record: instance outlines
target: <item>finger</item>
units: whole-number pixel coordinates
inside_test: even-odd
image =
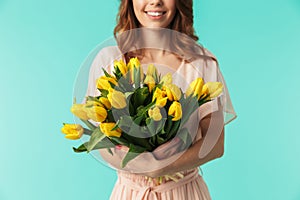
[[[180,140],[177,142],[172,146],[165,151],[165,155],[166,154],[170,156],[170,155],[174,155],[175,153],[179,152],[181,145],[181,140]]]
[[[178,150],[178,149],[177,145],[176,147],[170,148],[166,151],[165,152],[166,156],[170,156],[175,154]]]
[[[171,142],[167,142],[161,145],[156,148],[155,149],[153,152],[158,152],[165,151],[168,147],[170,143]]]
[[[178,150],[181,144],[181,139],[178,137],[174,137],[173,139],[157,147],[152,153],[156,158],[157,159],[163,159],[171,155],[175,154]]]
[[[181,144],[181,140],[178,138],[174,138],[172,142],[171,141],[170,146],[169,144],[166,150],[167,152],[169,149],[173,149],[177,150]]]
[[[129,147],[122,145],[121,149],[124,151],[129,151]]]

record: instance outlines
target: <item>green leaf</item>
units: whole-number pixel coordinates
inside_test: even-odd
[[[105,70],[102,66],[102,69],[106,77],[113,77]]]
[[[119,128],[118,123],[121,121],[119,120],[118,120],[114,127],[110,130],[112,131],[117,130]]]
[[[157,134],[162,131],[164,127],[167,120],[167,118],[162,118],[160,121],[156,122],[155,123],[155,134]],[[165,133],[164,131],[163,133]]]
[[[149,138],[151,135],[149,130],[147,126],[141,126],[140,132],[141,130],[141,135],[145,138]]]
[[[140,67],[136,68],[136,67],[133,68],[134,72],[134,81],[135,89],[138,89],[140,86],[140,81],[141,83],[140,77],[141,79],[140,75],[141,77],[140,72]]]
[[[73,147],[73,151],[77,153],[86,152],[87,151],[86,147],[88,142],[87,142],[83,144],[78,147],[77,148]]]
[[[137,125],[133,123],[132,127],[136,127],[132,129],[127,133],[122,133],[122,138],[123,136],[126,140],[135,145],[138,145],[148,150],[149,151],[150,151],[154,148],[150,145],[149,141],[150,140],[146,138],[148,137],[143,137],[141,129]]]
[[[126,98],[126,99],[132,94],[135,92],[126,92],[124,93]]]
[[[122,161],[121,166],[123,169],[127,164],[128,162],[136,157],[142,153],[145,152],[146,149],[137,145],[130,144],[129,149],[129,150]]]
[[[88,96],[87,98],[86,96],[86,101],[95,101],[99,102],[99,97],[102,97],[100,96],[95,97],[93,96]]]
[[[173,117],[169,115],[168,114],[166,125],[164,127],[164,131],[167,133],[169,133],[171,129],[173,123],[172,119]]]
[[[156,140],[158,144],[159,145],[160,145],[166,142],[166,139],[165,139],[161,137],[157,134],[156,136]]]
[[[208,96],[208,95],[199,100],[198,105],[200,106],[206,103],[207,102],[211,101],[211,99],[207,98]]]
[[[115,86],[117,86],[113,83],[109,81],[108,82],[112,88],[116,89]],[[120,88],[119,87],[119,89],[120,89]],[[118,91],[119,91],[119,90],[118,89]]]
[[[123,79],[123,77],[119,79],[118,82],[119,87],[121,88],[123,93],[129,92],[133,92],[134,90],[133,86],[132,86],[126,78],[125,76]]]
[[[143,88],[139,88],[135,90],[133,98],[135,99],[133,99],[134,101],[134,105],[137,107],[141,105],[144,105],[144,103],[147,98],[149,94],[149,90],[148,87],[141,87]]]
[[[152,136],[154,136],[156,133],[155,127],[155,123],[153,119],[151,118],[147,118],[146,120],[146,124],[151,135]]]
[[[97,143],[92,150],[99,149],[107,148],[111,148],[115,147],[115,143],[114,145],[108,138],[104,138],[101,142]],[[87,150],[88,142],[84,142],[86,143],[82,144],[77,148],[73,147],[74,152],[79,153],[88,151]]]
[[[145,119],[145,115],[142,115],[145,113],[139,113],[141,114],[136,116],[138,117],[135,117],[133,121],[134,121],[135,124],[140,125],[143,119]]]
[[[180,126],[181,122],[181,120],[176,120],[178,121],[173,121],[173,125],[170,130],[171,131],[167,132],[167,134],[166,139],[169,140],[169,139],[174,137],[178,130]]]
[[[97,127],[93,132],[87,146],[87,151],[90,152],[97,144],[98,143],[105,138],[107,137],[101,132],[101,131],[99,127]]]
[[[186,123],[192,114],[199,106],[198,105],[197,97],[195,96],[196,97],[191,97],[187,98],[186,103],[185,101],[186,106],[181,110],[183,111],[181,120],[182,124],[181,127]]]
[[[129,103],[129,110],[130,116],[132,116],[136,115],[136,110],[134,106],[132,101],[129,101],[128,105]]]
[[[112,110],[112,109],[108,110],[107,111],[107,122],[115,122],[114,116]]]
[[[109,92],[108,90],[102,89],[97,89],[101,92],[101,96],[106,97],[107,97],[107,96]]]
[[[165,125],[167,119],[166,118],[162,118],[160,121],[156,121],[151,118],[147,118],[146,120],[147,128],[148,128],[151,135],[150,136],[156,135],[157,134],[161,132],[163,133],[161,134],[165,134],[167,132],[163,131],[162,131]],[[147,123],[148,120],[148,125]]]
[[[141,109],[138,110],[140,111],[136,114],[135,118],[138,118],[136,117],[141,116],[146,115],[146,114],[150,108],[154,105],[155,105],[156,101],[156,98],[155,100]]]
[[[153,147],[153,149],[157,147],[158,145],[156,141],[156,136],[155,135],[153,136],[149,139],[150,146],[151,144]]]
[[[138,107],[137,106],[137,110],[136,108],[138,114],[136,115],[140,115],[143,114],[144,109],[143,111],[144,106],[142,105]]]
[[[124,146],[129,146],[129,145],[128,141],[121,136],[122,137],[116,137],[112,136],[109,138],[117,144],[126,145]]]
[[[127,132],[129,131],[131,126],[133,122],[131,117],[127,115],[124,115],[120,117],[120,118],[117,122],[118,127],[122,129],[122,131]]]

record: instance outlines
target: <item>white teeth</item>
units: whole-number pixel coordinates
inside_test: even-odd
[[[163,15],[163,12],[147,12],[148,15],[155,16],[159,16]]]

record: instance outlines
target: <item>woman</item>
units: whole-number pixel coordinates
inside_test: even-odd
[[[202,177],[198,172],[198,166],[221,157],[224,151],[224,125],[236,118],[224,79],[218,67],[218,62],[214,55],[204,48],[196,44],[198,37],[194,34],[192,0],[121,0],[116,26],[114,32],[123,59],[127,61],[132,57],[139,57],[142,64],[155,63],[162,66],[171,66],[170,70],[174,71],[174,75],[179,74],[189,82],[196,77],[203,76],[205,81],[221,81],[225,87],[221,97],[203,105],[192,116],[187,124],[194,139],[191,147],[175,158],[173,155],[176,151],[180,141],[176,139],[161,145],[150,154],[130,161],[127,168],[118,169],[119,164],[126,151],[126,147],[114,148],[114,157],[104,150],[100,150],[101,157],[113,167],[117,168],[118,180],[111,194],[110,200],[148,199],[201,200],[207,200],[211,199],[208,189]],[[99,53],[93,63],[94,67],[107,64],[104,60],[118,55],[114,49],[109,48]],[[154,181],[149,181],[149,177],[156,177],[175,173],[180,172],[184,175],[176,182],[166,179],[159,185]],[[90,77],[87,95],[98,95],[94,87],[95,79],[101,75],[92,67],[90,71]],[[131,31],[139,28],[147,28],[140,31]],[[191,70],[200,65],[196,72]],[[150,170],[153,166],[157,166],[156,170]],[[180,32],[183,36],[172,31]],[[159,71],[167,68],[158,68]],[[150,165],[149,170],[144,170]],[[184,83],[180,85],[184,87]]]

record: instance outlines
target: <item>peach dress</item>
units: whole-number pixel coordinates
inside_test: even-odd
[[[171,179],[163,179],[162,184],[157,184],[153,181],[149,181],[145,176],[130,172],[140,169],[151,170],[151,163],[160,163],[165,164],[174,161],[175,157],[171,157],[164,160],[155,160],[151,153],[144,153],[140,155],[133,160],[129,162],[125,168],[120,169],[120,163],[126,152],[116,152],[116,148],[110,148],[114,153],[114,157],[104,149],[99,150],[102,159],[106,161],[109,166],[115,169],[118,177],[111,194],[110,200],[210,200],[211,198],[208,188],[203,178],[203,174],[200,176],[198,168],[182,171],[181,172],[184,176],[176,182]],[[215,58],[214,55],[205,49],[211,58],[206,61],[199,59],[191,63],[187,63],[183,61],[177,70],[165,67],[160,67],[155,64],[162,75],[172,71],[173,83],[181,87],[182,91],[186,90],[189,83],[199,77],[203,77],[205,82],[210,81],[221,81],[225,87],[220,99],[218,98],[205,104],[192,114],[185,126],[189,131],[193,138],[193,144],[198,140],[202,138],[201,130],[198,125],[201,119],[210,113],[222,108],[224,112],[224,121],[226,125],[231,121],[237,117],[232,106],[226,85]],[[95,83],[97,78],[104,74],[100,67],[107,67],[107,71],[110,73],[113,60],[122,59],[121,55],[116,47],[106,47],[99,52],[94,60],[90,69],[88,88],[86,95],[93,96],[99,95]],[[142,64],[144,71],[148,67]]]
[[[167,181],[159,185],[152,181],[148,181],[145,177],[141,175],[133,174],[121,171],[117,171],[118,179],[115,185],[111,195],[110,200],[207,200],[211,199],[207,186],[204,181],[202,177],[198,172],[198,168],[189,170],[183,171],[184,177],[180,179],[176,182],[172,180]]]

